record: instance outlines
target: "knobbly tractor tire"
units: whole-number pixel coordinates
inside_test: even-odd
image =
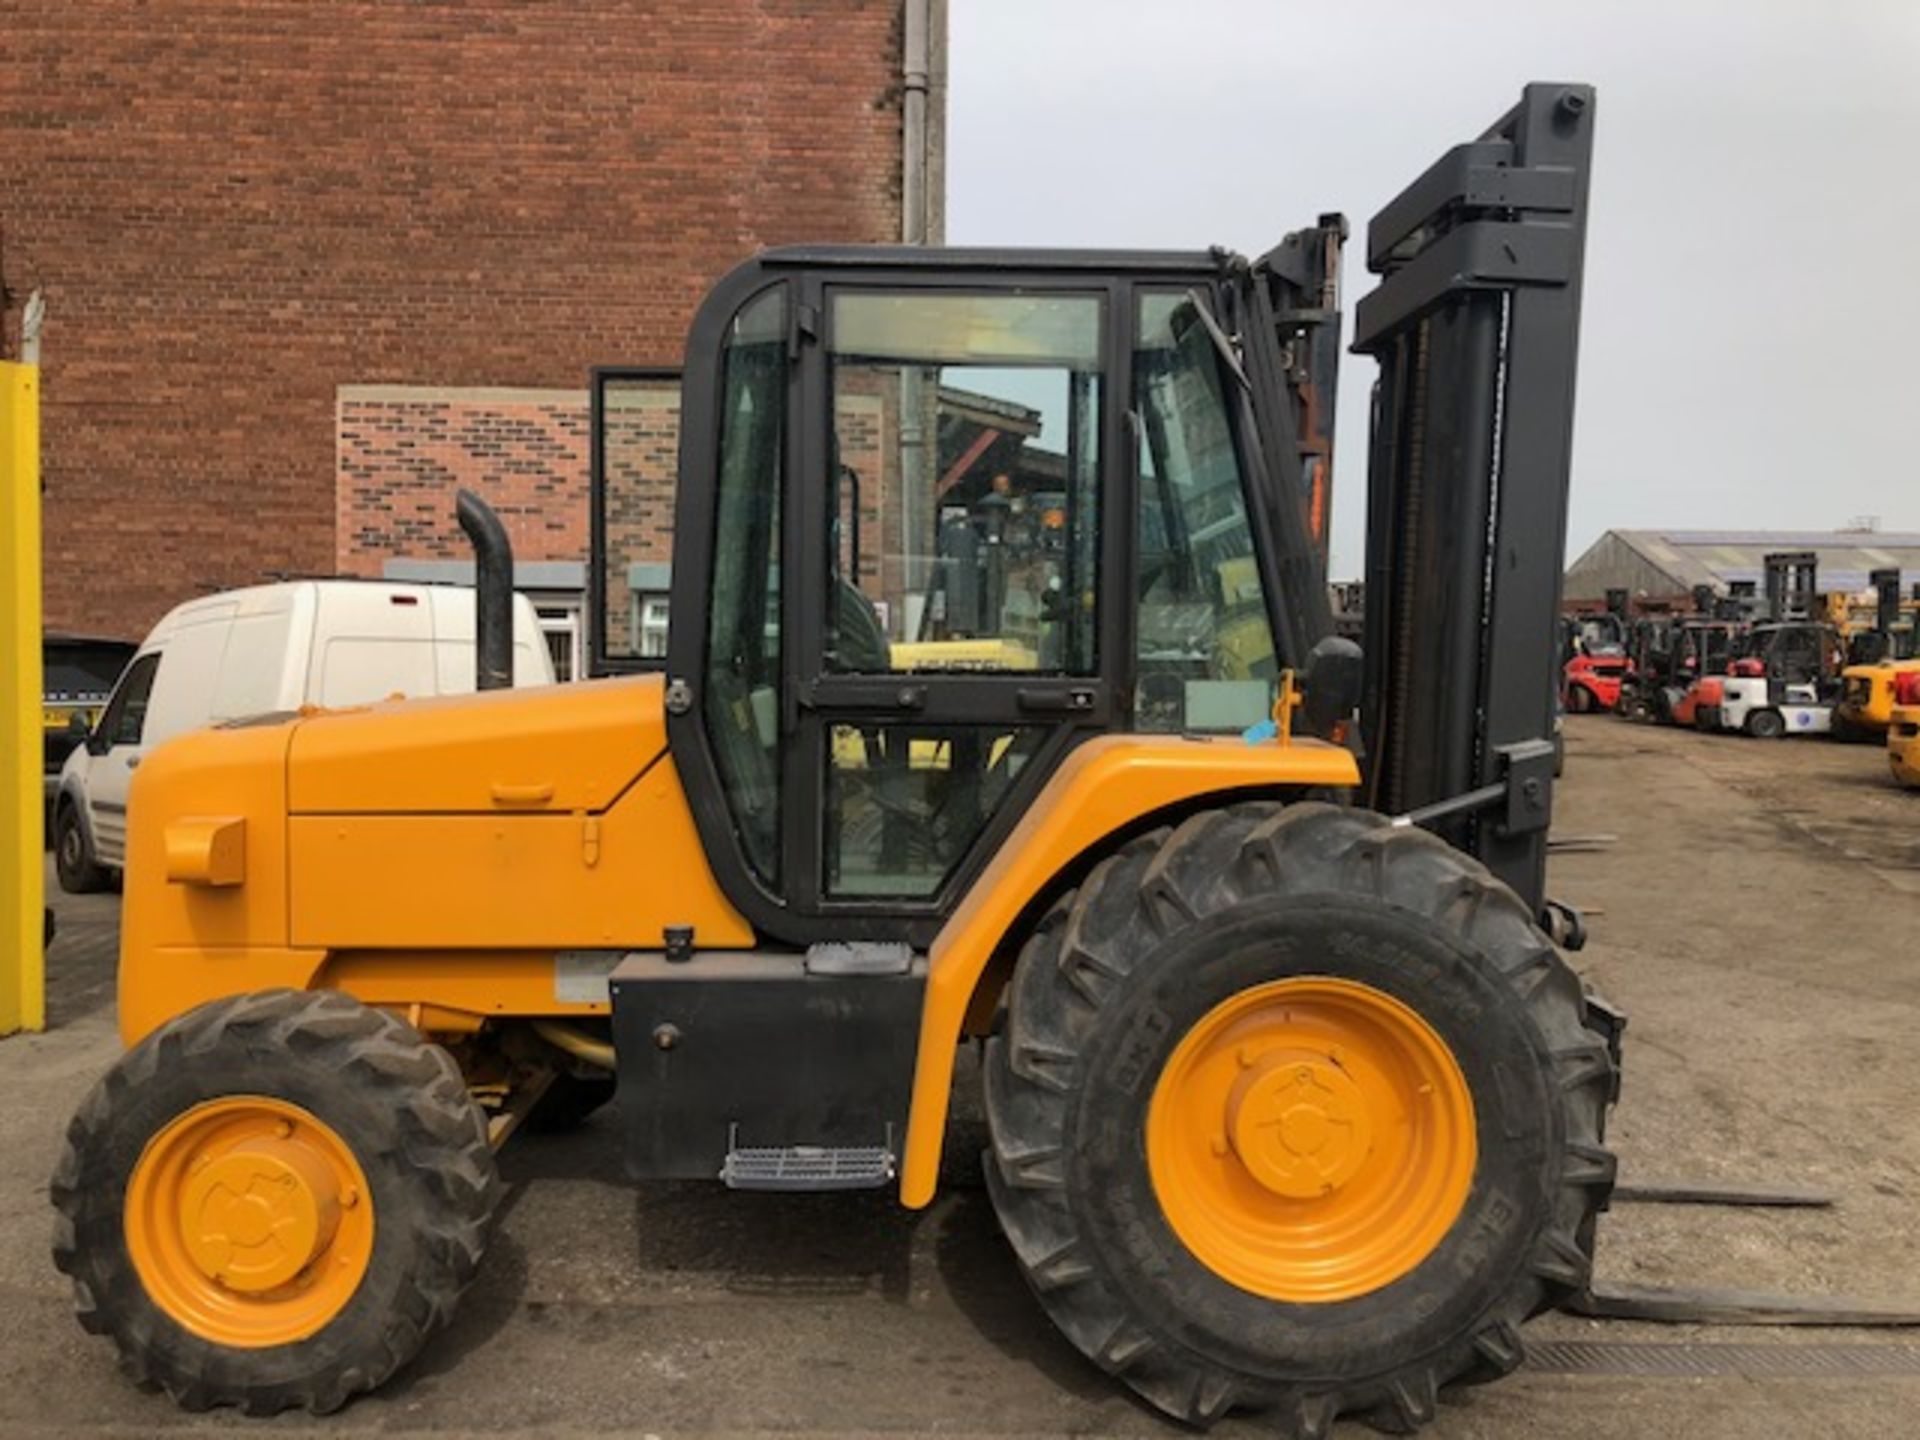
[[[572,1131],[615,1098],[618,1083],[609,1076],[584,1076],[563,1070],[558,1073],[527,1114],[526,1127],[532,1133],[559,1134]]]
[[[325,1414],[386,1380],[446,1324],[479,1265],[499,1187],[484,1121],[452,1057],[396,1017],[337,993],[275,990],[212,1002],[181,1015],[128,1052],[91,1091],[71,1124],[53,1183],[55,1264],[71,1278],[80,1324],[113,1339],[130,1378],[157,1386],[189,1411],[230,1404],[258,1416],[296,1407]]]
[[[1616,1170],[1603,1125],[1617,1088],[1612,1025],[1512,891],[1436,837],[1355,808],[1257,803],[1213,811],[1137,840],[1101,863],[1039,923],[1016,964],[1003,1031],[987,1045],[988,1187],[1023,1272],[1049,1314],[1079,1349],[1170,1417],[1203,1427],[1237,1406],[1271,1410],[1288,1440],[1321,1438],[1343,1413],[1401,1432],[1430,1420],[1441,1387],[1499,1378],[1522,1363],[1521,1323],[1586,1286],[1596,1225]]]

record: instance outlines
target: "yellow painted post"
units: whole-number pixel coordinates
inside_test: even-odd
[[[42,679],[38,336],[41,307],[37,294],[26,307],[22,362],[0,362],[0,917],[4,917],[4,933],[0,935],[0,1035],[45,1028]]]

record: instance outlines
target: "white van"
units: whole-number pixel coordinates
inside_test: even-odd
[[[85,743],[74,748],[61,773],[52,819],[57,878],[63,889],[76,893],[102,888],[124,864],[126,802],[132,772],[151,747],[181,733],[219,723],[296,710],[307,704],[341,708],[401,695],[416,697],[468,692],[475,688],[474,594],[471,589],[374,581],[295,581],[230,591],[181,604],[161,620],[134,654]],[[517,687],[555,683],[553,666],[531,602],[514,595],[514,682]]]

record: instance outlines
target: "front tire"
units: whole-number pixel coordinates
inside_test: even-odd
[[[1589,1014],[1581,984],[1512,892],[1438,838],[1353,808],[1251,804],[1208,813],[1142,839],[1100,864],[1039,925],[1015,968],[1005,1032],[987,1046],[988,1186],[1024,1273],[1052,1317],[1081,1350],[1172,1417],[1204,1426],[1238,1405],[1274,1409],[1284,1434],[1311,1440],[1347,1412],[1402,1431],[1430,1420],[1440,1386],[1504,1376],[1522,1361],[1519,1324],[1587,1284],[1595,1223],[1615,1172],[1602,1136],[1617,1077],[1607,1024]],[[1327,1152],[1323,1179],[1302,1189],[1298,1153],[1279,1168],[1246,1147],[1263,1126],[1283,1139],[1305,1096],[1325,1093],[1336,1121],[1371,1126],[1376,1143]],[[1312,1251],[1333,1209],[1338,1207],[1352,1244]],[[1453,1120],[1422,1120],[1421,1084],[1434,1088]],[[1169,1102],[1185,1170],[1162,1163]],[[1378,1083],[1416,1049],[1406,1084]],[[1189,1089],[1182,1078],[1212,1065],[1221,1073]],[[1316,1109],[1305,1149],[1330,1132]],[[1214,1165],[1221,1187],[1185,1185]],[[1411,1036],[1401,1046],[1352,1037]],[[1230,1243],[1205,1238],[1215,1221]]]
[[[295,1407],[326,1414],[386,1380],[447,1323],[478,1266],[499,1185],[483,1119],[453,1058],[396,1017],[338,993],[277,990],[207,1003],[168,1023],[126,1054],[92,1090],[74,1119],[51,1188],[57,1215],[53,1260],[72,1280],[80,1324],[113,1339],[131,1378],[156,1384],[189,1411],[231,1404],[259,1416]]]
[[[53,837],[56,877],[62,890],[71,894],[97,893],[109,887],[109,876],[95,861],[91,845],[75,804],[69,800],[64,800],[56,806]]]

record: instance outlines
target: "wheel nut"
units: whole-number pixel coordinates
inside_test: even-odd
[[[293,1132],[293,1125],[289,1120],[281,1119],[274,1124],[274,1132],[277,1137],[283,1139],[289,1138]]]
[[[342,1209],[350,1209],[357,1205],[359,1198],[358,1192],[356,1187],[349,1185],[341,1190],[338,1197],[338,1203]]]

